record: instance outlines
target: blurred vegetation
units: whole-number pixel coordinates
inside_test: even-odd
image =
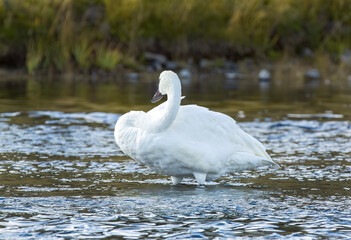
[[[336,61],[344,51],[351,48],[351,0],[252,0],[248,1],[236,0],[36,0],[0,0],[0,65],[4,67],[26,68],[29,73],[48,71],[90,71],[95,69],[114,70],[119,66],[138,68],[138,64],[143,64],[145,51],[161,53],[173,60],[185,60],[191,57],[196,61],[202,58],[222,58],[236,60],[248,57],[264,59],[275,59],[287,54],[293,56],[300,54],[306,49],[316,52],[323,52]]]

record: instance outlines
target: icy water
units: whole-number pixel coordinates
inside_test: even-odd
[[[138,239],[142,238],[171,239],[201,238],[208,239],[261,238],[311,239],[320,238],[344,239],[351,238],[351,87],[347,79],[336,82],[302,82],[275,80],[271,83],[260,84],[253,80],[225,80],[224,76],[197,76],[183,83],[184,104],[196,103],[227,114],[235,118],[240,126],[263,143],[280,168],[268,167],[227,175],[200,188],[193,179],[186,179],[181,186],[172,186],[169,178],[154,173],[147,168],[124,156],[113,141],[113,127],[119,116],[130,109],[147,110],[155,106],[150,103],[157,81],[157,75],[146,75],[128,82],[121,77],[112,82],[98,83],[74,83],[61,80],[46,81],[30,79],[0,80],[0,239]]]

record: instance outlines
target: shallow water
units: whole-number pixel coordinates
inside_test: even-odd
[[[234,87],[223,82],[215,83],[207,79],[204,83],[194,82],[184,86],[185,104],[197,103],[228,114],[237,119],[240,126],[263,143],[280,168],[268,167],[227,175],[200,188],[193,179],[186,179],[181,186],[171,186],[169,178],[154,173],[147,168],[122,155],[113,140],[113,127],[119,116],[130,109],[149,109],[153,106],[149,102],[156,85],[146,78],[139,82],[92,84],[57,81],[47,82],[32,80],[1,83],[0,95],[0,239],[99,238],[118,237],[128,239],[151,238],[231,238],[237,237],[270,238],[351,238],[351,97],[351,88],[347,84],[321,85],[311,88],[305,85],[294,85],[289,89],[274,82],[264,90],[257,82],[238,81]]]

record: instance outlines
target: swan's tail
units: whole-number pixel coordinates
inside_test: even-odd
[[[267,159],[260,156],[255,155],[255,154],[244,152],[238,152],[236,153],[230,157],[228,169],[230,169],[230,172],[234,172],[243,170],[254,169],[258,167],[264,166],[275,165],[280,166],[270,159]]]
[[[279,166],[277,163],[275,163],[266,151],[265,147],[257,140],[253,137],[245,132],[241,128],[238,132],[241,139],[243,145],[246,149],[241,152],[238,152],[231,156],[229,160],[230,167],[234,171],[238,171],[248,169],[253,169],[262,166],[272,165]]]

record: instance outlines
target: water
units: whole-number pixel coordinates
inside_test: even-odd
[[[193,179],[186,179],[181,186],[171,186],[169,178],[156,174],[145,167],[124,156],[114,143],[113,130],[114,124],[120,115],[130,109],[149,109],[154,106],[149,102],[156,87],[153,76],[146,76],[139,82],[126,82],[120,81],[98,84],[76,83],[60,81],[11,80],[0,82],[0,239],[14,239],[119,238],[123,239],[160,238],[178,239],[191,238],[220,239],[245,238],[351,238],[351,89],[349,85],[338,82],[327,86],[323,84],[312,87],[303,83],[288,83],[289,89],[277,81],[264,87],[253,81],[240,80],[234,84],[214,80],[209,76],[201,82],[196,81],[184,86],[185,103],[197,103],[228,114],[237,119],[241,127],[258,139],[266,146],[273,159],[280,164],[280,168],[266,167],[225,176],[200,188]]]

